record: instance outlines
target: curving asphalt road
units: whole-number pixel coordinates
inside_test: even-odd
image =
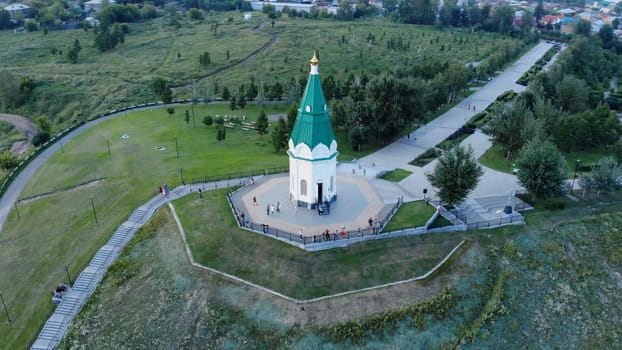
[[[90,121],[70,132],[38,155],[19,173],[5,192],[0,199],[0,232],[10,211],[14,206],[21,193],[25,186],[30,180],[41,165],[45,162],[55,153],[60,149],[60,145],[68,142],[87,129],[99,124],[105,121],[127,113],[131,111],[150,110],[161,105],[153,105],[149,106],[139,107],[114,113],[107,116]],[[171,104],[171,106],[188,104],[186,103]]]

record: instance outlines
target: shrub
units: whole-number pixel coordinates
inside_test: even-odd
[[[212,125],[214,121],[212,116],[205,116],[202,121],[204,125],[209,126],[211,126]]]
[[[50,133],[45,131],[43,131],[38,133],[33,137],[32,142],[32,144],[36,147],[38,147],[42,145],[50,139]]]
[[[561,198],[550,198],[552,199],[547,199],[543,201],[542,202],[544,208],[548,210],[562,210],[566,208],[567,204],[565,200]]]

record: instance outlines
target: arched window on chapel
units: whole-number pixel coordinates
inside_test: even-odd
[[[304,196],[308,195],[307,194],[307,184],[306,180],[302,179],[300,183],[300,194]]]

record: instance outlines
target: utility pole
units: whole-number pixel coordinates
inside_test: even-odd
[[[94,217],[96,224],[98,224],[98,220],[95,207],[94,203],[94,199],[92,195],[90,198],[91,200],[92,208]]]
[[[8,322],[12,322],[11,318],[10,317],[9,313],[4,300],[2,292],[0,290],[0,298],[2,302],[4,310],[8,320]]]

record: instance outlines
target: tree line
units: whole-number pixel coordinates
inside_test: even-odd
[[[603,48],[598,37],[592,38],[577,35],[561,54],[555,64],[548,71],[539,73],[530,83],[527,90],[508,103],[498,105],[492,109],[490,122],[482,129],[491,136],[494,143],[503,147],[508,163],[516,163],[519,181],[533,194],[539,197],[549,197],[561,194],[565,189],[568,167],[562,152],[601,152],[607,156],[596,164],[582,166],[578,160],[574,167],[592,172],[581,180],[585,188],[608,191],[620,188],[622,152],[622,125],[616,112],[610,109],[604,98],[604,92],[609,89],[610,78],[619,74],[620,57]]]

